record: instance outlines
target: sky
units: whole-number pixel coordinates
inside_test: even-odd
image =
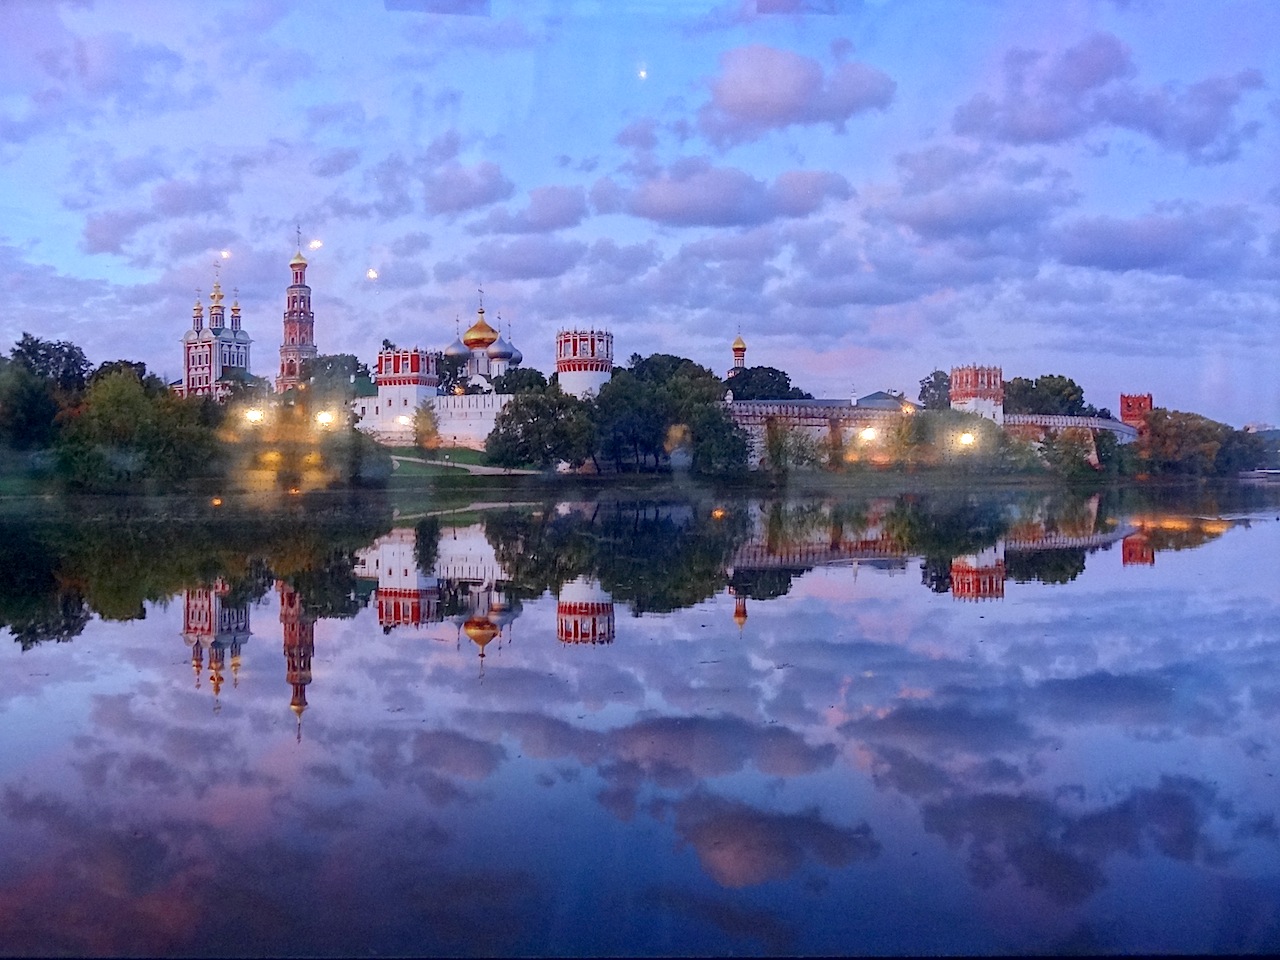
[[[530,365],[550,373],[557,329],[589,326],[613,331],[617,361],[664,350],[725,372],[739,331],[751,365],[777,366],[817,397],[845,397],[893,387],[913,396],[931,370],[972,362],[1000,364],[1006,376],[1071,375],[1095,405],[1117,408],[1119,392],[1153,392],[1156,404],[1235,423],[1280,421],[1280,5],[1266,0],[971,0],[384,0],[239,2],[0,0],[0,345],[29,333],[79,343],[94,363],[127,357],[175,380],[197,290],[206,304],[218,262],[224,288],[238,290],[257,374],[273,377],[297,229],[309,262],[318,349],[373,360],[382,340],[440,350],[473,320],[479,297]]]

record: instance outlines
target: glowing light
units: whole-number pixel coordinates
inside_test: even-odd
[[[332,424],[335,418],[333,413],[329,411],[321,411],[315,415],[315,421],[322,426],[328,426]]]
[[[711,517],[716,520],[722,520],[726,515],[725,508],[717,507],[711,511]]]
[[[877,430],[873,427],[867,427],[860,432],[859,436],[861,440],[868,442],[873,441],[877,438],[878,434]]]
[[[323,245],[323,241],[316,239],[312,239],[308,244],[309,249],[314,251],[320,249]]]
[[[245,419],[251,423],[259,423],[263,421],[264,417],[264,412],[260,409],[254,408],[246,411],[245,414]]]
[[[909,404],[904,403],[901,408],[903,413],[909,415],[913,414],[916,410]]]
[[[409,425],[412,421],[408,416],[402,415],[397,417],[397,422],[401,425]]]
[[[366,271],[366,276],[368,280],[375,281],[378,279],[379,275],[377,270],[371,267]]]
[[[223,503],[222,498],[218,497],[212,497],[211,502],[212,506],[216,507],[220,507]]]
[[[648,75],[647,68],[642,66],[638,71],[638,78],[642,80],[646,80]]]
[[[960,444],[966,446],[972,445],[975,441],[975,436],[971,433],[966,432],[960,435],[959,440]]]
[[[224,249],[220,251],[220,257],[225,260],[230,259],[232,255],[230,250]]]

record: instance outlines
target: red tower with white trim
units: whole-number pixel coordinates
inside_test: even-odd
[[[283,337],[280,348],[280,368],[275,382],[276,390],[281,393],[291,388],[297,387],[301,381],[302,366],[305,361],[316,358],[318,352],[314,339],[314,315],[311,308],[311,289],[306,283],[307,262],[299,249],[290,263],[292,282],[286,293],[286,307],[283,317]]]

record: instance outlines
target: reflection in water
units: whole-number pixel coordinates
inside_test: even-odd
[[[1276,502],[1226,490],[1178,502],[1165,492],[1092,496],[953,493],[757,502],[731,499],[543,504],[393,526],[382,508],[252,518],[253,535],[217,517],[190,523],[198,551],[175,545],[183,526],[145,517],[6,525],[0,547],[14,575],[0,586],[0,617],[15,642],[1,645],[0,952],[139,953],[917,953],[1255,951],[1280,948],[1280,840],[1274,791],[1280,710],[1280,600],[1258,572],[1280,563]],[[251,624],[279,622],[293,718],[285,713],[279,653],[252,637]],[[191,651],[195,691],[173,646],[179,632]]]
[[[182,638],[191,649],[191,662],[196,688],[200,688],[204,657],[209,657],[209,681],[215,700],[216,709],[224,680],[223,671],[229,653],[234,688],[238,684],[242,648],[251,636],[249,607],[247,603],[227,603],[229,589],[225,580],[219,578],[212,586],[187,589],[183,596],[184,625]]]

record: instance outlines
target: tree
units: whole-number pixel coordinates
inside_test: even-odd
[[[439,448],[442,444],[439,429],[439,418],[430,399],[426,399],[415,409],[414,420],[414,435],[415,445],[424,449],[434,450]]]
[[[926,410],[942,410],[950,408],[950,374],[937,368],[931,374],[919,381],[920,388],[918,399],[924,406]]]
[[[5,361],[0,357],[0,442],[15,448],[24,449],[49,446],[57,436],[58,428],[54,418],[60,413],[53,381],[40,377],[23,364]]]
[[[525,393],[515,396],[499,414],[494,428],[486,440],[486,453],[489,460],[497,465],[512,467],[528,464],[545,469],[563,461],[576,468],[591,457],[595,446],[595,432],[590,409],[586,403],[555,388],[544,394]]]
[[[1186,474],[1198,476],[1230,476],[1243,469],[1250,469],[1264,462],[1266,454],[1265,445],[1260,438],[1197,414],[1155,408],[1147,416],[1148,434],[1145,447],[1148,468],[1152,474]]]
[[[821,462],[822,455],[817,442],[803,429],[789,427],[776,418],[771,417],[766,421],[763,466],[775,474],[786,474],[790,469],[814,466]]]
[[[1084,404],[1084,390],[1069,377],[1045,374],[1033,380],[1017,376],[1004,383],[1005,399],[1005,413],[1080,416],[1091,416],[1099,413],[1095,407]]]
[[[218,447],[212,427],[200,422],[200,402],[171,395],[151,396],[132,373],[116,371],[88,387],[82,404],[74,412],[58,443],[59,465],[69,480],[79,485],[94,486],[144,479],[178,480],[195,475],[216,461]]]
[[[10,353],[12,360],[26,368],[35,375],[52,381],[62,394],[76,394],[83,390],[91,366],[82,349],[71,342],[44,340],[25,332]]]
[[[494,378],[492,382],[495,392],[501,394],[542,393],[546,391],[549,385],[546,377],[539,371],[533,368],[517,367],[500,376]]]
[[[704,406],[694,412],[689,424],[692,436],[693,471],[705,475],[723,475],[741,472],[746,469],[749,450],[748,437],[724,410],[718,407]]]
[[[632,462],[638,469],[647,457],[653,457],[655,470],[663,451],[669,423],[660,389],[657,384],[639,379],[629,370],[617,370],[611,380],[604,384],[594,401],[595,427],[600,456],[612,461],[619,472],[625,462]]]
[[[465,392],[467,385],[467,357],[454,357],[443,354],[437,354],[437,367],[439,375],[441,392],[446,395],[451,395],[458,392]]]
[[[792,386],[789,375],[783,371],[769,366],[757,366],[744,369],[724,381],[726,388],[732,391],[735,400],[802,400],[813,399],[811,394]]]

